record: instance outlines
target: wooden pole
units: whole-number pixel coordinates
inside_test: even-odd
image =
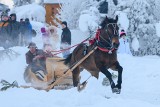
[[[47,89],[46,90],[48,91],[54,87],[56,85],[62,81],[65,76],[66,76],[71,72],[78,66],[87,58],[97,49],[97,46],[92,50],[84,57],[79,61],[76,63],[78,64],[76,64],[72,67],[66,71],[66,73],[56,80],[56,81],[49,85]]]

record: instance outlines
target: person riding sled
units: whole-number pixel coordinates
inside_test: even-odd
[[[27,66],[33,66],[31,67],[33,72],[33,74],[34,72],[38,79],[39,79],[43,81],[47,80],[46,79],[47,72],[46,69],[46,59],[47,57],[51,57],[53,56],[52,54],[48,52],[44,52],[43,50],[37,48],[36,44],[32,42],[31,42],[28,47],[29,49],[29,51],[25,54],[26,58],[26,63],[30,65]]]

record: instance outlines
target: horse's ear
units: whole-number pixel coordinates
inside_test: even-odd
[[[108,17],[106,15],[106,20],[108,20]]]
[[[116,15],[116,22],[118,22],[118,15]]]

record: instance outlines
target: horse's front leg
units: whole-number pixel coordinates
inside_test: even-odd
[[[99,68],[102,73],[109,79],[112,91],[113,92],[114,92],[115,84],[112,78],[112,77],[111,73],[107,70],[105,66],[103,66]]]
[[[118,88],[118,92],[116,93],[120,94],[122,81],[122,72],[123,70],[122,65],[121,67],[118,61],[114,64],[116,65],[116,69],[118,70],[118,79],[117,83],[116,88]]]

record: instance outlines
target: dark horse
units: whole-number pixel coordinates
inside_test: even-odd
[[[100,32],[98,37],[92,45],[88,46],[87,47],[87,52],[89,53],[93,48],[97,46],[98,48],[84,61],[77,67],[73,70],[72,75],[73,73],[73,84],[76,88],[80,80],[79,79],[80,69],[83,68],[90,72],[94,77],[98,78],[99,74],[99,72],[101,72],[109,79],[111,87],[113,93],[120,93],[121,89],[122,79],[122,73],[123,69],[120,65],[117,59],[117,49],[119,45],[119,34],[118,32],[119,28],[117,24],[118,18],[118,16],[116,16],[116,19],[113,19],[106,17],[103,22],[102,20],[101,27],[103,28],[99,29],[99,33]],[[74,50],[65,60],[65,64],[71,66],[72,66],[86,55],[83,54],[85,49],[86,45],[87,44],[83,43],[79,45],[74,49]],[[108,70],[109,68],[113,70],[118,71],[118,80],[116,86],[112,79],[112,75],[111,74]]]

